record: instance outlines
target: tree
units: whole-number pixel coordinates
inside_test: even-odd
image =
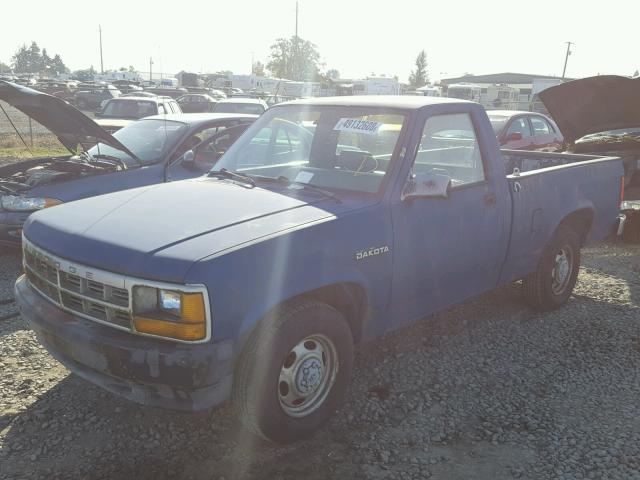
[[[330,69],[325,72],[326,77],[332,80],[339,80],[340,78],[340,74],[338,70],[336,69]]]
[[[415,62],[416,68],[409,77],[409,82],[412,87],[417,88],[424,86],[428,83],[427,60],[426,54],[424,48],[418,55]]]
[[[0,73],[10,73],[11,71],[11,70],[10,66],[0,61]]]
[[[79,70],[72,72],[72,77],[79,80],[83,82],[93,81],[96,74],[97,73],[92,64],[89,69]]]
[[[12,58],[14,69],[17,73],[47,73],[56,74],[69,72],[58,53],[52,59],[45,49],[40,49],[36,42],[32,42],[30,48],[25,45],[21,46]]]
[[[265,67],[263,63],[259,61],[257,61],[253,63],[252,74],[258,76],[265,76]]]
[[[318,79],[321,64],[319,63],[320,55],[315,44],[294,35],[291,39],[279,38],[275,42],[271,47],[270,59],[267,65],[267,69],[276,77],[297,81],[309,81]]]

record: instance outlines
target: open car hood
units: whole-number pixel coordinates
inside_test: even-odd
[[[96,140],[126,153],[133,158],[137,158],[130,150],[86,115],[65,101],[60,98],[47,94],[13,83],[0,80],[0,99],[19,110],[39,123],[52,132],[68,150],[75,154],[78,144],[86,148],[95,144]]]
[[[596,133],[613,130],[640,127],[640,78],[633,79],[626,77],[611,75],[602,75],[568,82],[546,89],[539,93],[540,98],[560,129],[566,140],[572,142],[586,135]]]

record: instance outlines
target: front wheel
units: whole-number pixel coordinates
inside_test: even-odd
[[[552,310],[564,304],[571,295],[576,282],[580,264],[580,239],[574,230],[566,226],[560,226],[551,242],[543,253],[536,271],[523,279],[523,286],[525,298],[531,306],[540,311],[547,311]]]
[[[342,314],[327,304],[313,300],[301,300],[286,304],[267,317],[250,337],[236,369],[233,394],[233,405],[242,423],[255,434],[275,443],[288,443],[309,437],[329,419],[341,401],[349,383],[353,360],[353,341],[351,331]]]

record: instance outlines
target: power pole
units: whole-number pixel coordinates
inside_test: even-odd
[[[254,73],[254,65],[255,67],[254,54],[255,53],[253,50],[251,53],[251,75],[255,74]]]
[[[298,43],[298,24],[299,4],[298,0],[296,0],[295,21],[295,30],[293,48],[291,72],[292,72],[292,77],[295,77],[295,63],[297,59]],[[295,78],[290,79],[295,81]]]
[[[569,55],[571,54],[571,49],[570,51],[571,45],[575,45],[575,43],[571,42],[565,42],[567,45],[566,55],[565,60],[562,77],[563,80],[565,77],[567,65]]]
[[[99,25],[99,38],[100,52],[101,70],[101,74],[104,74],[103,61],[103,55],[102,40],[101,29],[101,25]]]
[[[149,81],[151,85],[152,83],[152,69],[153,61],[151,56],[149,62],[150,67],[149,76]]]

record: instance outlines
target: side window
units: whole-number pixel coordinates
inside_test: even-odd
[[[551,133],[550,127],[546,120],[539,117],[534,116],[530,117],[534,132],[535,135],[547,135]]]
[[[158,104],[158,114],[167,114],[167,112],[163,104]]]
[[[513,120],[506,133],[508,135],[512,133],[521,133],[523,138],[532,136],[531,130],[528,122],[526,117],[520,117]]]
[[[452,186],[456,186],[480,182],[485,179],[483,163],[474,127],[469,114],[451,114],[437,115],[429,118],[425,125],[413,168],[413,174],[419,174],[436,173],[448,175],[452,181]]]

